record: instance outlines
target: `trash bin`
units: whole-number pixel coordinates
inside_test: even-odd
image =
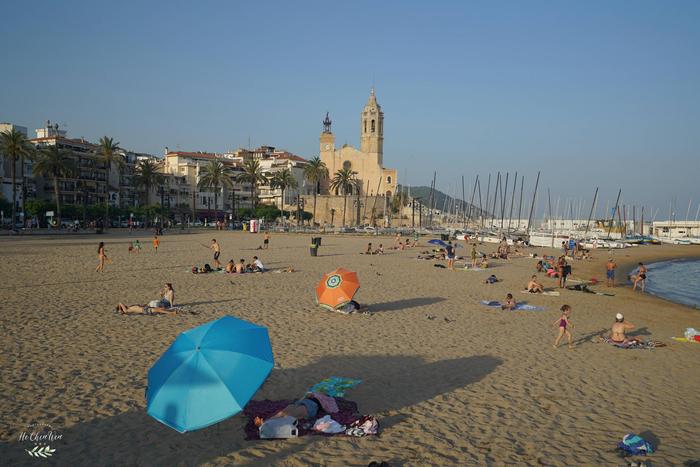
[[[318,249],[318,245],[317,245],[314,243],[313,242],[310,246],[310,255],[314,257],[318,256],[317,255]]]
[[[448,234],[441,234],[441,240],[444,241],[449,241],[450,239],[450,235]]]

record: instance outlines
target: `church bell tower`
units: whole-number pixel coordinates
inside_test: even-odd
[[[360,151],[367,154],[376,155],[378,164],[382,165],[383,147],[383,122],[384,116],[380,106],[377,102],[374,87],[372,87],[369,98],[361,114],[361,140]]]

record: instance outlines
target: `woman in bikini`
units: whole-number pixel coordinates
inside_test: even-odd
[[[126,305],[120,302],[117,307],[117,311],[121,314],[147,314],[145,315],[162,314],[173,315],[178,312],[173,308],[175,304],[175,298],[172,283],[166,283],[164,288],[160,292],[161,298],[158,300],[154,300],[145,305]]]
[[[556,348],[558,347],[565,334],[567,336],[568,344],[568,348],[571,349],[573,348],[572,335],[568,328],[573,329],[573,325],[569,319],[571,312],[571,307],[565,304],[561,308],[562,315],[553,323],[554,327],[559,327],[559,332],[557,337],[555,340],[553,347]]]
[[[647,268],[640,262],[638,265],[638,273],[633,279],[633,291],[636,291],[638,284],[642,283],[641,284],[641,291],[643,292],[645,291],[645,287]]]
[[[100,242],[98,248],[98,256],[99,262],[97,267],[96,268],[96,272],[103,272],[105,262],[107,259],[105,251],[104,242]]]

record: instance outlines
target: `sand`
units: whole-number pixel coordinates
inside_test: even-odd
[[[700,328],[700,312],[619,287],[612,298],[564,290],[559,298],[517,294],[533,271],[534,259],[494,261],[491,271],[504,280],[496,285],[484,285],[485,272],[449,271],[415,259],[419,250],[389,251],[383,257],[359,255],[368,241],[390,247],[394,239],[324,235],[319,258],[309,257],[309,236],[273,234],[269,251],[253,250],[263,242],[260,234],[212,232],[163,236],[158,254],[153,253],[149,235],[140,236],[144,251],[128,256],[128,235],[0,238],[0,315],[3,339],[0,416],[0,456],[3,465],[36,465],[17,437],[31,423],[47,423],[64,436],[51,444],[56,450],[48,465],[366,465],[373,460],[386,460],[392,465],[520,464],[539,465],[622,464],[614,445],[628,432],[642,433],[659,445],[651,460],[660,465],[677,465],[700,458],[700,345],[671,342],[688,327]],[[363,379],[363,383],[348,394],[364,412],[378,415],[382,436],[359,439],[342,437],[249,442],[244,439],[242,414],[200,431],[181,435],[145,415],[144,391],[148,369],[180,332],[227,314],[268,326],[277,365],[254,399],[287,399],[301,396],[308,387],[331,374]],[[374,311],[373,316],[329,314],[314,306],[313,289],[322,274],[339,266],[358,271],[362,286],[356,298]],[[210,253],[202,246],[215,236],[221,241],[224,259],[248,259],[257,253],[268,267],[296,266],[298,273],[239,276],[190,274],[190,266],[210,260]],[[143,303],[151,299],[166,280],[174,284],[177,301],[196,313],[171,317],[119,316],[112,311],[117,302]],[[669,347],[652,350],[620,350],[595,340],[609,326],[618,310],[639,327],[638,334],[667,342]],[[683,256],[700,256],[700,248],[691,246],[649,246],[614,252],[621,264]],[[551,349],[556,330],[551,326],[564,302],[573,307],[575,349]],[[478,305],[480,299],[503,299],[506,293],[547,309],[543,312],[505,312]],[[607,252],[597,251],[593,261],[574,263],[574,277],[603,279]],[[96,245],[102,239],[113,262],[102,275],[95,273]],[[479,249],[491,252],[496,245],[482,245]],[[540,276],[548,287],[555,282]]]

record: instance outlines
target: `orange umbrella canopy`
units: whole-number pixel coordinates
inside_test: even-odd
[[[319,305],[330,310],[335,310],[350,302],[360,286],[356,273],[343,268],[339,268],[329,273],[325,274],[319,283],[316,288],[316,300]]]

